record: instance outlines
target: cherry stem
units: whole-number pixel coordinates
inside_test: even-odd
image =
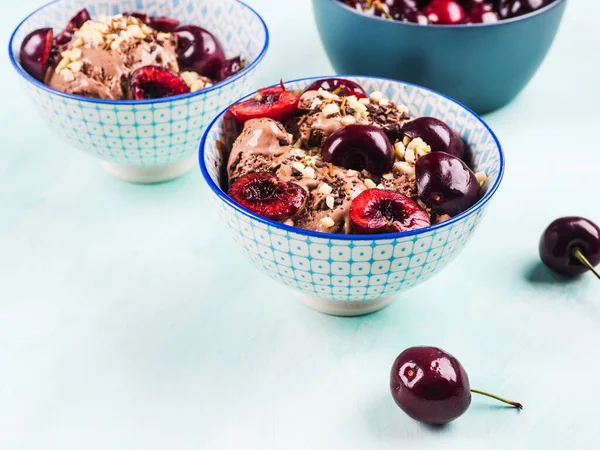
[[[523,409],[523,405],[520,403],[509,400],[477,389],[471,389],[471,392],[485,396],[489,397],[510,405],[517,408],[521,411]]]
[[[600,279],[600,274],[592,265],[587,258],[583,254],[580,249],[580,248],[575,247],[572,252],[574,257],[578,259],[580,263],[584,265],[591,271],[595,274],[598,279]]]

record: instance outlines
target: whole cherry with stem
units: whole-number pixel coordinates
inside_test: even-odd
[[[444,425],[461,416],[469,408],[471,401],[471,393],[475,393],[489,397],[519,409],[524,409],[521,404],[478,389],[470,388],[469,378],[463,366],[455,357],[436,347],[421,346],[407,349],[397,357],[392,367],[390,378],[390,386],[393,398],[399,407],[412,418],[423,423],[434,425]]]
[[[559,218],[550,224],[544,232],[540,240],[539,251],[542,262],[551,270],[562,275],[572,277],[591,271],[600,280],[600,274],[596,268],[600,263],[600,227],[593,222],[585,218],[572,216]]]

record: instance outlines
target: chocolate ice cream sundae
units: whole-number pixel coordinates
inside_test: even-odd
[[[475,174],[463,160],[465,156],[465,144],[460,136],[445,123],[432,117],[411,118],[406,107],[386,99],[381,92],[366,93],[358,84],[348,80],[333,78],[316,81],[301,93],[289,92],[284,85],[261,90],[253,98],[230,106],[228,114],[244,127],[229,153],[226,170],[230,197],[242,206],[259,215],[289,225],[320,232],[371,234],[399,232],[417,229],[449,219],[474,205],[480,199],[482,183],[487,179],[484,173]]]
[[[201,90],[227,78],[240,71],[244,64],[239,56],[228,60],[217,38],[206,30],[194,25],[181,25],[177,20],[166,17],[153,17],[140,13],[128,13],[92,19],[86,9],[77,13],[69,22],[66,28],[56,36],[51,28],[38,29],[29,34],[22,43],[20,57],[21,65],[31,76],[60,91],[92,98],[115,100],[138,100],[168,97]]]

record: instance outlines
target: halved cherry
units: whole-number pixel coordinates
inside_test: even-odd
[[[42,28],[34,31],[27,35],[23,41],[20,50],[20,61],[21,65],[25,71],[38,80],[43,81],[48,67],[53,47],[53,30],[50,28]]]
[[[181,23],[177,20],[169,17],[149,17],[148,22],[149,26],[160,32],[167,33],[173,33]]]
[[[251,119],[260,118],[268,118],[282,122],[295,114],[299,101],[299,97],[294,93],[286,89],[282,82],[281,86],[262,89],[257,92],[252,98],[233,105],[229,109],[231,114],[238,122],[243,123]]]
[[[84,8],[71,18],[65,29],[56,37],[56,43],[59,45],[64,45],[71,41],[73,37],[75,30],[80,28],[83,24],[92,19],[87,9]]]
[[[355,232],[359,234],[378,234],[408,231],[430,226],[430,218],[428,213],[423,210],[409,198],[392,190],[370,189],[363,192],[353,200],[350,210],[350,218]]]
[[[308,194],[303,188],[293,183],[280,181],[272,174],[268,173],[251,173],[238,178],[230,188],[228,194],[232,199],[242,206],[259,215],[274,220],[286,220],[294,217],[304,208]]]
[[[177,74],[167,69],[157,66],[144,66],[135,71],[131,76],[130,87],[135,100],[154,99],[168,97],[189,93],[190,89],[182,78]]]
[[[304,92],[322,89],[333,93],[340,96],[351,96],[353,95],[358,98],[367,98],[367,95],[364,89],[357,83],[346,79],[338,78],[328,78],[315,81],[306,88]]]

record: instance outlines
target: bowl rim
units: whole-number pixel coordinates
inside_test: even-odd
[[[265,33],[265,42],[258,56],[249,64],[236,74],[207,88],[194,92],[168,97],[157,99],[135,100],[121,100],[97,99],[74,94],[70,94],[53,88],[34,78],[23,69],[14,54],[12,50],[16,35],[24,24],[31,18],[43,10],[53,5],[63,1],[64,0],[52,0],[27,15],[16,27],[13,31],[9,40],[8,46],[9,58],[14,68],[25,80],[39,88],[53,94],[73,100],[94,104],[99,104],[116,106],[125,105],[143,105],[167,103],[182,100],[199,96],[224,87],[249,73],[254,70],[266,54],[270,41],[270,36],[268,28],[265,21],[262,17],[256,10],[240,0],[232,0],[235,2],[248,9],[258,18],[264,29]]]
[[[471,207],[459,214],[445,221],[415,230],[402,232],[379,234],[337,234],[308,230],[288,225],[262,217],[243,207],[232,199],[212,180],[205,162],[205,150],[209,134],[214,126],[228,110],[229,106],[219,113],[206,128],[199,146],[199,162],[202,175],[213,192],[223,201],[244,215],[263,224],[288,232],[322,239],[350,241],[367,241],[396,239],[436,231],[449,226],[470,216],[483,208],[491,199],[498,189],[504,176],[505,166],[505,157],[500,141],[488,124],[477,114],[461,103],[439,92],[414,84],[389,78],[357,75],[348,75],[341,74],[336,75],[302,78],[286,81],[286,83],[308,82],[331,77],[344,78],[360,78],[387,81],[398,83],[425,91],[431,94],[438,95],[463,108],[477,119],[491,135],[498,149],[500,165],[497,178],[494,183],[481,199]],[[256,95],[256,91],[237,100],[234,104]]]
[[[389,23],[393,23],[404,26],[424,28],[429,27],[439,29],[464,29],[488,27],[505,25],[535,17],[535,16],[543,14],[556,7],[560,4],[566,2],[566,0],[555,0],[547,5],[539,9],[523,15],[490,23],[466,24],[447,25],[435,24],[422,24],[393,20],[365,14],[337,0],[313,0],[313,2],[322,1],[328,1],[331,3],[336,3],[342,8],[366,18]]]

